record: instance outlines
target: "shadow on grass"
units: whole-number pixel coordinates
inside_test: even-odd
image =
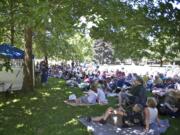
[[[50,79],[48,85],[44,87],[37,88],[33,91],[23,92],[25,91],[18,91],[10,93],[7,98],[4,93],[0,93],[0,134],[3,135],[11,134],[11,135],[15,134],[22,135],[26,134],[27,135],[37,134],[50,135],[55,135],[60,133],[65,134],[70,134],[73,132],[78,135],[81,134],[86,134],[86,129],[77,122],[75,126],[72,122],[68,122],[72,119],[77,119],[76,117],[77,113],[82,113],[77,108],[75,109],[68,106],[63,102],[70,94],[75,92],[78,95],[82,94],[80,90],[73,89],[69,89],[62,80],[56,79]],[[72,115],[72,109],[74,109],[74,113]],[[74,129],[71,129],[73,125]]]
[[[75,107],[64,104],[64,100],[68,98],[69,95],[73,93],[78,96],[82,95],[82,91],[77,88],[68,88],[63,80],[55,79],[49,79],[49,82],[47,86],[37,88],[33,91],[27,92],[20,91],[10,94],[8,98],[4,97],[4,93],[0,93],[0,135],[33,135],[31,134],[40,135],[91,135],[83,125],[79,123],[78,118],[84,116],[94,116],[101,115],[105,111],[107,107],[112,106],[114,107],[117,103],[117,99],[113,98],[109,98],[110,102],[109,105],[103,106],[96,105],[94,106],[89,106]],[[173,126],[169,129],[166,135],[177,134],[179,133],[178,125],[180,124],[179,120],[172,119],[171,122]]]

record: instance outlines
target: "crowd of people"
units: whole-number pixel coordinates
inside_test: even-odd
[[[166,74],[156,72],[158,73],[155,75],[151,75],[149,72],[142,76],[138,75],[138,73],[127,73],[118,69],[115,71],[100,71],[98,66],[92,67],[94,66],[88,67],[84,65],[78,65],[72,64],[70,65],[63,64],[59,65],[54,65],[49,67],[48,73],[49,77],[55,77],[64,79],[69,87],[79,87],[85,94],[84,96],[78,97],[70,95],[68,102],[80,103],[87,104],[107,104],[108,100],[107,96],[113,93],[118,96],[118,106],[116,109],[112,108],[108,108],[102,116],[94,117],[88,117],[87,121],[94,121],[98,122],[103,123],[109,122],[109,118],[115,115],[119,117],[119,122],[116,121],[114,124],[120,123],[121,126],[144,125],[147,132],[150,129],[154,129],[159,135],[162,131],[157,129],[157,127],[162,127],[162,126],[158,117],[158,113],[163,114],[170,115],[174,117],[180,117],[180,76],[176,75],[172,77],[167,77]],[[152,97],[147,98],[147,92],[151,94]]]

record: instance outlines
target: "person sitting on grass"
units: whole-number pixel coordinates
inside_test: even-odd
[[[163,80],[161,79],[159,75],[156,75],[155,78],[154,83],[154,87],[159,88],[164,88]]]
[[[97,100],[97,86],[94,82],[91,86],[91,88],[88,92],[87,91],[85,96],[82,96],[76,99],[69,101],[70,100],[64,102],[66,102],[80,104],[95,104]]]
[[[108,101],[105,94],[104,90],[100,87],[98,88],[97,89],[97,100],[99,104],[107,104],[108,102]],[[97,83],[97,85],[98,85],[98,84]]]
[[[113,107],[108,108],[104,114],[100,116],[96,117],[88,117],[87,120],[89,122],[91,121],[96,122],[100,122],[101,124],[110,123],[117,126],[123,127],[127,127],[137,125],[143,125],[143,106],[139,104],[135,104],[131,109],[132,110],[128,110],[126,111],[121,107],[120,107],[116,109],[112,108]]]
[[[141,77],[137,76],[135,81],[134,82],[134,86],[129,90],[125,92],[123,91],[119,92],[119,98],[118,96],[119,101],[119,105],[121,106],[123,105],[127,106],[125,105],[142,104],[140,105],[145,106],[146,102],[146,98],[147,98],[146,94],[146,90],[143,84],[143,81]]]
[[[160,102],[158,106],[159,112],[160,114],[164,115],[168,115],[176,117],[179,117],[180,115],[180,91],[176,90],[172,90],[168,92],[167,92],[163,98],[165,98],[161,101],[160,99]]]
[[[165,132],[164,125],[160,123],[160,120],[158,116],[158,109],[156,108],[157,104],[156,100],[154,99],[156,98],[150,97],[147,100],[147,106],[144,111],[145,113],[144,112],[145,116],[145,132],[147,132],[151,129],[153,130],[155,135],[160,135],[160,134]]]

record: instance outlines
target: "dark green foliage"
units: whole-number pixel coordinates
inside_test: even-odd
[[[93,8],[97,8],[95,11],[101,15],[104,20],[100,23],[99,27],[93,29],[92,36],[97,38],[101,37],[108,41],[111,41],[114,46],[115,50],[115,57],[122,59],[130,58],[134,58],[139,59],[143,57],[146,57],[151,59],[172,61],[176,57],[179,52],[180,48],[180,28],[179,17],[180,9],[174,7],[172,3],[177,3],[177,1],[168,0],[164,1],[161,0],[154,2],[151,0],[147,1],[137,0],[133,0],[124,2],[120,2],[116,0],[111,1],[106,1],[96,2],[96,6]],[[158,56],[155,54],[159,54]]]
[[[0,29],[0,42],[10,42],[11,36],[10,32],[13,24],[14,30],[14,43],[18,46],[22,47],[23,41],[22,41],[24,30],[24,26],[29,25],[33,28],[34,47],[34,51],[39,57],[44,55],[52,57],[52,54],[55,54],[55,57],[66,59],[68,57],[67,52],[75,52],[75,56],[79,51],[73,49],[66,39],[73,36],[77,31],[83,33],[87,30],[87,24],[84,24],[79,27],[75,24],[79,23],[79,18],[83,16],[87,18],[87,21],[91,21],[98,26],[90,28],[90,34],[92,38],[99,39],[101,38],[112,43],[114,50],[114,56],[121,59],[132,58],[139,59],[143,57],[154,59],[173,60],[179,51],[180,47],[179,46],[180,36],[179,18],[180,10],[174,7],[172,3],[176,3],[178,0],[159,0],[155,2],[152,0],[145,1],[141,0],[128,0],[124,1],[114,0],[110,1],[100,0],[82,0],[72,1],[68,0],[56,1],[48,1],[34,0],[30,1],[8,0],[2,0],[1,3],[0,17],[1,19],[0,23],[2,27]],[[154,55],[157,53],[164,58]],[[51,36],[46,36],[48,31]],[[98,19],[94,16],[99,16]],[[151,36],[152,40],[149,39]]]
[[[180,51],[180,9],[174,7],[173,3],[179,2],[176,0],[157,0],[159,1],[150,0],[146,1],[142,0],[128,0],[124,1],[116,0],[78,0],[74,1],[70,0],[53,1],[47,0],[27,0],[23,1],[17,0],[0,0],[0,42],[10,42],[25,49],[26,54],[28,54],[27,58],[30,58],[33,50],[37,57],[47,56],[52,58],[68,60],[72,59],[76,59],[83,61],[88,54],[89,59],[91,59],[92,53],[92,46],[89,45],[93,41],[88,42],[84,37],[88,35],[95,39],[102,39],[107,42],[111,42],[114,49],[114,58],[112,59],[118,58],[121,60],[129,58],[139,60],[145,57],[151,59],[159,60],[162,66],[164,61],[173,61],[175,57],[177,57]],[[25,59],[25,63],[31,72],[32,68],[31,63],[33,61]],[[75,34],[80,34],[80,36],[76,43],[69,43],[70,39],[76,39]],[[79,19],[82,17],[86,18],[86,22],[82,23]],[[27,39],[27,28],[30,32]],[[26,78],[32,78],[31,74]],[[28,45],[26,41],[30,41]],[[83,51],[89,49],[89,51]]]

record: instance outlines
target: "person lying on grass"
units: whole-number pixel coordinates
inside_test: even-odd
[[[130,110],[126,110],[126,111],[121,107],[115,109],[110,107],[110,108],[107,109],[103,115],[95,117],[89,117],[88,116],[87,121],[100,122],[102,124],[108,123],[118,126],[123,127],[127,127],[137,125],[141,125],[142,127],[143,123],[143,106],[139,104],[135,104]]]

